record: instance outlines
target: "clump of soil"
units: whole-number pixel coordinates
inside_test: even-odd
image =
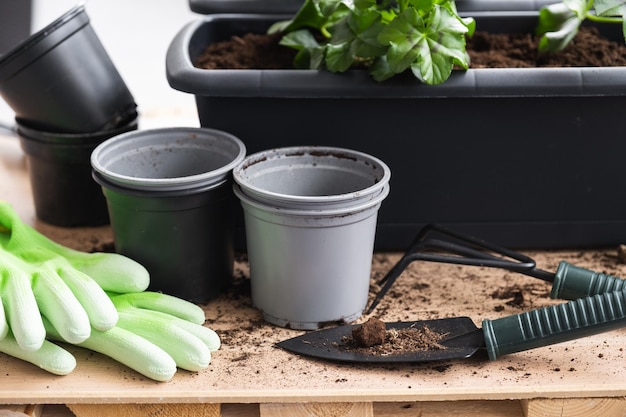
[[[383,322],[375,318],[371,318],[361,325],[354,328],[351,336],[347,336],[344,341],[346,350],[353,351],[365,354],[382,356],[404,354],[420,351],[439,350],[443,350],[447,348],[439,343],[446,335],[434,331],[426,325],[399,329],[394,328],[386,329]]]
[[[497,34],[477,31],[467,42],[467,50],[470,57],[470,68],[477,68],[566,67],[579,66],[626,66],[626,44],[612,41],[601,36],[595,27],[583,27],[566,49],[554,54],[541,54],[537,53],[538,37],[528,34]],[[211,44],[206,49],[199,57],[195,64],[197,68],[214,69],[293,69],[293,60],[297,51],[278,44],[281,34],[249,34],[234,36],[228,40]]]
[[[356,327],[352,330],[352,338],[357,346],[362,347],[370,347],[375,345],[379,345],[384,343],[386,336],[386,328],[385,323],[378,319],[370,318],[368,321],[361,325]]]

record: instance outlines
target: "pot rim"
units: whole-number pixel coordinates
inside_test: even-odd
[[[208,186],[223,182],[232,170],[236,166],[245,158],[246,148],[243,142],[234,135],[220,130],[198,127],[167,127],[161,128],[133,131],[121,134],[103,142],[94,149],[90,159],[93,170],[109,183],[133,190],[173,191],[196,189],[202,189]],[[136,177],[115,172],[108,168],[104,159],[113,152],[123,150],[129,139],[139,139],[142,143],[136,145],[134,149],[144,146],[154,146],[163,142],[154,142],[154,137],[167,138],[172,138],[174,135],[186,135],[190,137],[209,139],[213,140],[217,139],[234,144],[239,148],[238,153],[226,164],[210,171],[197,174],[177,177],[159,178]]]
[[[4,55],[0,55],[0,67],[4,66],[36,48],[43,48],[41,51],[37,50],[36,56],[48,50],[53,48],[58,44],[86,25],[90,23],[90,18],[86,15],[84,2],[81,2],[41,29],[20,42],[12,49]],[[63,28],[70,22],[79,17],[83,18],[67,29],[68,33],[59,39],[53,39],[50,44],[42,44],[43,41],[49,38],[59,30]],[[28,65],[25,62],[23,66]]]
[[[345,217],[363,212],[364,211],[379,206],[388,195],[390,191],[390,184],[385,184],[383,188],[369,200],[364,201],[360,201],[356,204],[349,206],[343,206],[327,208],[319,207],[312,207],[308,209],[296,208],[290,208],[286,209],[281,207],[269,205],[265,202],[259,201],[248,195],[244,192],[238,184],[233,184],[233,193],[243,204],[268,213],[274,213],[283,216],[298,217],[317,218],[343,216]]]
[[[15,133],[26,140],[44,143],[62,145],[71,145],[98,144],[104,140],[113,137],[131,130],[136,130],[139,122],[139,116],[136,110],[128,114],[124,121],[114,127],[92,132],[85,133],[65,132],[54,132],[42,130],[30,126],[26,121],[22,120],[18,117],[15,118]]]
[[[243,193],[255,200],[301,211],[305,207],[312,209],[329,209],[333,207],[338,208],[346,205],[353,206],[355,201],[366,201],[375,199],[391,179],[391,170],[382,160],[366,153],[341,147],[321,146],[294,146],[272,149],[258,152],[247,157],[233,169],[233,179],[240,186]],[[326,195],[300,195],[288,194],[267,190],[251,183],[249,177],[245,175],[246,168],[269,161],[284,159],[284,164],[288,169],[291,158],[299,158],[303,156],[307,156],[315,158],[334,158],[351,160],[358,164],[371,167],[373,184],[363,189],[338,194]]]

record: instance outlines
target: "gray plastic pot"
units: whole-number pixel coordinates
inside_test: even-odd
[[[93,151],[91,159],[94,178],[101,186],[107,201],[115,243],[116,251],[138,261],[147,268],[151,276],[150,289],[201,303],[216,297],[231,281],[234,261],[232,213],[237,204],[232,192],[232,169],[245,157],[246,146],[237,138],[227,133],[209,129],[180,127],[146,130],[120,135],[101,144]]]
[[[38,32],[26,39],[0,58],[0,94],[19,119],[40,130],[51,132],[76,133],[89,133],[112,129],[132,119],[137,107],[131,94],[93,29],[83,6],[77,6]]]
[[[109,220],[106,202],[99,185],[92,179],[90,159],[92,151],[105,140],[123,133],[138,129],[138,119],[136,113],[134,118],[124,124],[112,129],[86,134],[44,132],[27,125],[25,121],[16,120],[16,130],[22,148],[27,157],[29,175],[36,215],[40,220],[53,225],[65,227],[96,226],[108,224]]]
[[[351,322],[360,317],[367,303],[378,209],[389,192],[390,169],[379,159],[357,151],[330,147],[291,147],[265,151],[249,156],[233,171],[235,195],[240,199],[244,212],[253,305],[262,311],[265,320],[275,325],[297,329],[315,329],[325,322]]]

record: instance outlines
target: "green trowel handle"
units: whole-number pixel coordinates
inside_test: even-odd
[[[556,299],[574,300],[583,297],[626,289],[626,280],[609,275],[596,272],[575,266],[563,261],[561,261],[556,271],[550,297]]]
[[[482,326],[489,358],[493,360],[504,355],[550,345],[612,330],[626,326],[626,291],[615,291],[577,299],[563,304],[546,307],[515,315],[493,320],[484,320]]]

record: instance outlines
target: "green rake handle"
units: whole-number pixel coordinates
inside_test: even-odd
[[[596,272],[575,266],[564,261],[561,261],[555,274],[550,296],[554,299],[574,300],[580,298],[605,293],[624,290],[626,285],[626,280],[606,274]]]

